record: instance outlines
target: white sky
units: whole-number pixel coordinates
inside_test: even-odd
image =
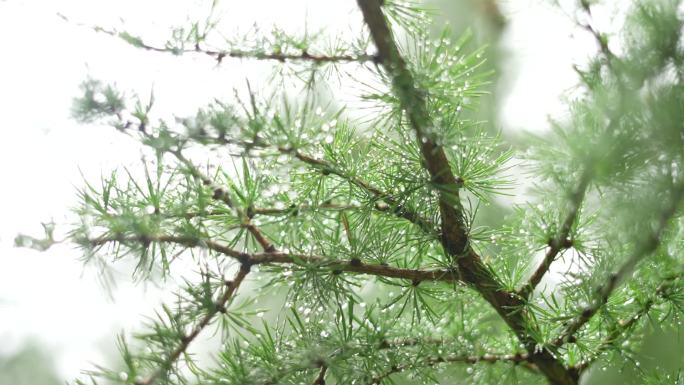
[[[139,325],[141,313],[149,313],[159,301],[160,293],[156,288],[121,284],[115,294],[116,302],[108,301],[93,272],[82,268],[78,252],[67,246],[56,247],[44,253],[13,247],[13,237],[19,232],[41,235],[40,221],[62,221],[75,199],[75,186],[82,186],[79,168],[91,180],[119,165],[138,165],[140,155],[137,145],[109,128],[80,125],[69,119],[70,100],[78,94],[78,85],[88,74],[97,79],[116,82],[121,88],[138,90],[144,96],[153,85],[158,102],[166,110],[181,115],[190,114],[216,96],[231,94],[233,86],[241,86],[248,75],[252,82],[268,70],[267,63],[227,61],[219,68],[207,57],[176,57],[137,50],[111,37],[69,24],[56,16],[58,11],[73,20],[93,25],[121,27],[123,18],[129,31],[160,41],[168,37],[168,26],[183,24],[190,8],[199,16],[208,5],[200,1],[143,0],[0,0],[0,117],[4,133],[0,142],[0,173],[3,183],[0,193],[0,339],[0,354],[11,353],[31,338],[54,353],[58,370],[65,380],[72,380],[90,362],[105,363],[104,353],[114,345],[113,333]],[[511,54],[501,76],[513,88],[506,98],[500,119],[504,129],[545,130],[547,115],[561,116],[564,110],[558,96],[577,81],[570,65],[582,60],[594,47],[590,37],[574,30],[568,18],[540,0],[504,0],[503,9],[509,23],[502,42]],[[301,25],[305,13],[312,28],[330,26],[344,32],[351,22],[352,0],[260,0],[243,1],[223,0],[224,19],[247,29],[256,20],[265,31],[269,22],[291,28]]]

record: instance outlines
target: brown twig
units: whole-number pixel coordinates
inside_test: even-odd
[[[210,324],[214,317],[224,309],[226,304],[230,301],[250,270],[250,265],[243,263],[240,269],[232,281],[226,282],[226,287],[221,297],[217,300],[213,309],[206,314],[188,334],[183,335],[180,339],[180,343],[160,365],[154,372],[145,379],[135,382],[135,385],[151,385],[164,376],[169,369],[187,350],[189,346],[201,332],[205,328]]]
[[[561,252],[572,246],[572,239],[569,238],[572,227],[576,221],[583,200],[588,188],[591,178],[591,171],[587,166],[580,177],[579,183],[573,192],[570,197],[570,208],[558,231],[557,236],[549,241],[549,247],[541,263],[529,279],[527,284],[519,291],[519,295],[523,298],[528,298],[548,271],[552,263]]]
[[[401,268],[378,264],[367,264],[357,259],[348,261],[336,260],[324,256],[290,253],[277,251],[256,253],[250,253],[238,251],[216,241],[186,236],[158,235],[148,236],[107,236],[84,240],[90,247],[96,247],[115,242],[122,243],[134,243],[148,244],[152,242],[178,244],[189,248],[196,247],[204,247],[237,260],[242,263],[247,263],[252,265],[265,264],[295,264],[299,263],[316,264],[334,273],[347,272],[392,278],[396,278],[419,282],[426,281],[454,282],[459,280],[454,272],[447,270],[426,270]]]
[[[228,206],[234,210],[242,222],[243,226],[248,230],[263,249],[264,251],[269,252],[277,251],[275,247],[251,221],[251,218],[245,214],[244,210],[234,204],[228,192],[223,188],[214,184],[212,180],[199,171],[192,163],[192,162],[183,156],[180,150],[170,151],[177,159],[187,167],[191,175],[201,180],[203,184],[213,189],[213,198],[223,202]]]
[[[423,362],[413,362],[406,364],[392,366],[389,370],[382,374],[376,376],[371,379],[370,384],[375,385],[379,384],[386,378],[394,374],[416,367],[430,367],[444,363],[463,363],[470,364],[487,363],[492,364],[502,362],[507,362],[517,364],[521,363],[527,365],[532,370],[536,370],[536,367],[528,362],[529,358],[528,354],[502,355],[485,354],[480,356],[454,355],[428,357]]]
[[[321,364],[319,373],[313,383],[313,385],[325,385],[326,383],[325,378],[328,368],[327,364],[322,363],[324,364]]]
[[[556,347],[561,346],[572,339],[577,331],[579,331],[607,302],[612,292],[616,289],[623,279],[633,272],[634,269],[641,260],[655,251],[660,244],[661,237],[684,197],[684,180],[677,185],[673,187],[672,194],[668,203],[661,213],[658,223],[654,231],[638,245],[636,249],[623,265],[617,271],[609,276],[607,282],[597,290],[598,296],[591,304],[584,308],[576,318],[567,324],[563,331],[551,344]]]
[[[349,175],[325,160],[317,159],[297,151],[279,147],[279,151],[286,153],[292,153],[295,158],[317,169],[326,174],[336,175],[348,181],[353,185],[365,190],[377,199],[384,201],[385,205],[378,202],[374,205],[375,209],[379,211],[389,212],[416,225],[424,231],[427,235],[438,237],[439,235],[438,231],[433,223],[416,212],[400,203],[395,197],[388,193],[383,191],[367,182],[354,176]]]
[[[312,62],[317,64],[334,63],[359,63],[374,62],[378,59],[373,55],[363,53],[355,55],[353,54],[334,54],[330,55],[309,53],[306,49],[298,52],[266,52],[258,49],[250,50],[233,49],[221,50],[204,49],[197,42],[191,49],[174,47],[159,47],[144,42],[141,38],[133,36],[125,32],[116,31],[97,26],[88,25],[81,23],[75,23],[76,25],[89,28],[97,32],[106,34],[120,39],[134,46],[148,51],[178,55],[192,53],[200,54],[212,57],[220,64],[224,58],[263,60],[268,60],[277,61],[282,63],[286,62],[305,61]],[[69,18],[62,14],[57,13],[59,17],[68,22],[72,22]]]

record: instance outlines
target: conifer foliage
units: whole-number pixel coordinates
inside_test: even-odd
[[[446,31],[435,37],[429,30],[431,16],[415,4],[396,0],[357,0],[357,22],[364,27],[361,37],[332,40],[324,35],[290,36],[281,31],[251,39],[229,38],[221,48],[210,48],[213,19],[176,32],[165,46],[154,46],[127,32],[105,31],[143,49],[174,54],[201,53],[218,62],[235,59],[271,61],[281,75],[299,81],[304,91],[263,94],[250,88],[247,97],[213,101],[191,118],[173,121],[150,119],[154,98],[127,97],[112,86],[88,79],[73,112],[83,122],[102,121],[141,141],[153,155],[137,172],[117,172],[80,190],[79,221],[68,237],[83,249],[86,262],[134,260],[134,276],[141,280],[168,275],[180,258],[196,262],[198,273],[186,281],[173,303],[163,304],[142,330],[118,340],[122,361],[88,373],[77,384],[347,384],[522,383],[577,384],[585,374],[616,360],[638,367],[637,355],[642,338],[653,326],[676,331],[684,310],[684,233],[682,203],[684,196],[684,61],[682,6],[675,0],[633,2],[620,35],[607,36],[591,23],[592,1],[578,3],[581,24],[595,39],[599,50],[587,66],[576,68],[581,83],[568,106],[568,118],[553,122],[553,133],[536,139],[525,153],[512,148],[467,114],[486,90],[485,52]],[[372,79],[361,98],[375,107],[361,119],[346,108],[334,110],[316,91],[318,83],[364,71]],[[503,225],[488,226],[478,219],[478,208],[502,200],[516,183],[511,174],[528,176],[536,186],[527,203],[501,213]],[[221,342],[210,360],[196,360],[193,344],[214,333]],[[637,372],[653,383],[672,383],[677,374],[654,377],[645,370]],[[545,284],[552,272],[558,282]]]

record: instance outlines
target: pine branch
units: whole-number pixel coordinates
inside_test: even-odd
[[[326,203],[328,204],[312,205],[294,205],[290,207],[282,208],[270,208],[260,207],[254,208],[250,211],[255,215],[273,216],[288,215],[295,213],[313,211],[320,211],[324,210],[331,211],[338,211],[359,210],[364,207],[360,205],[350,204],[344,204]],[[374,205],[375,208],[381,211],[385,207]]]
[[[419,89],[396,44],[390,28],[381,9],[382,0],[357,0],[378,52],[378,60],[388,73],[392,80],[392,89],[398,98],[411,126],[416,133],[424,164],[440,194],[440,210],[442,223],[441,240],[446,253],[457,263],[461,277],[464,281],[474,286],[493,307],[515,333],[532,356],[532,360],[553,384],[562,385],[576,385],[577,375],[569,370],[547,349],[537,350],[534,338],[529,335],[529,327],[520,310],[524,305],[519,296],[502,289],[501,285],[470,246],[461,203],[459,197],[460,179],[454,176],[443,148],[433,141],[432,134],[434,127],[427,109],[424,90]]]
[[[680,274],[675,274],[664,278],[660,284],[654,291],[652,297],[647,299],[636,312],[626,319],[619,320],[617,324],[603,340],[592,354],[592,356],[576,366],[577,370],[581,373],[590,367],[600,356],[604,352],[614,345],[618,338],[623,337],[640,320],[649,313],[652,308],[656,305],[659,298],[664,298],[672,287],[674,283],[684,277]]]
[[[298,53],[266,52],[254,51],[232,50],[212,50],[201,48],[198,44],[192,49],[165,48],[152,46],[141,41],[137,41],[135,46],[146,50],[163,53],[168,53],[176,55],[192,53],[197,53],[209,56],[215,59],[219,65],[226,58],[278,61],[282,63],[289,62],[312,62],[317,64],[336,63],[357,63],[374,62],[378,59],[372,55],[360,54],[362,55],[353,55],[349,54],[339,55],[312,54],[305,50]]]
[[[273,148],[283,154],[290,155],[313,168],[318,170],[325,175],[335,175],[347,181],[351,184],[365,191],[378,200],[373,206],[376,210],[391,213],[397,217],[405,219],[419,227],[422,231],[431,236],[439,237],[439,232],[436,225],[426,218],[422,216],[414,210],[402,204],[391,194],[380,189],[374,186],[370,183],[358,177],[349,174],[340,169],[330,162],[323,159],[316,158],[293,148],[280,146],[275,147],[263,142],[258,138],[252,141],[237,140],[223,137],[211,139],[224,144],[235,144],[247,149],[256,148],[263,148],[261,149]]]
[[[414,78],[394,41],[394,37],[381,9],[381,0],[359,0],[357,1],[378,51],[378,61],[390,75],[392,80],[392,89],[399,99],[402,107],[406,114],[411,126],[415,131],[422,156],[425,161],[425,166],[440,194],[440,209],[442,220],[442,242],[450,255],[458,259],[480,259],[477,255],[470,252],[468,237],[459,196],[459,189],[463,183],[454,176],[443,148],[434,141],[433,135],[434,125],[426,107],[425,90],[418,89]]]
[[[402,204],[392,195],[355,176],[349,175],[328,161],[316,158],[289,147],[279,146],[275,147],[263,142],[257,137],[252,141],[239,140],[223,137],[205,138],[223,144],[238,145],[246,149],[259,148],[273,148],[281,153],[293,156],[300,161],[320,171],[325,175],[336,175],[368,193],[378,200],[373,206],[377,211],[387,212],[404,219],[416,225],[427,235],[439,238],[440,234],[435,224],[412,209]],[[211,180],[200,173],[198,169],[187,159],[181,153],[179,149],[175,150],[169,150],[175,157],[188,167],[189,171],[206,185],[212,185]],[[119,113],[120,126],[125,130],[137,126],[136,131],[149,140],[154,138],[146,132],[142,123],[137,124],[130,121],[124,121]],[[241,218],[239,209],[233,205],[227,193],[221,187],[213,186],[215,198],[221,200],[237,212]],[[260,244],[265,245],[260,240]]]
[[[589,168],[585,169],[576,188],[570,196],[570,208],[568,213],[563,221],[555,238],[549,240],[549,248],[546,253],[543,260],[530,278],[528,282],[518,293],[521,297],[527,299],[532,293],[549,269],[552,263],[561,252],[572,246],[573,240],[569,238],[572,227],[577,219],[581,205],[587,191],[591,178],[591,172]]]
[[[437,356],[427,357],[421,362],[413,362],[405,364],[392,366],[388,371],[372,378],[369,384],[375,385],[379,384],[388,377],[394,374],[420,367],[432,367],[440,364],[455,363],[475,364],[482,363],[487,363],[491,364],[505,362],[516,364],[522,364],[531,370],[536,371],[536,367],[528,362],[529,356],[525,354],[505,355],[499,355],[486,354],[479,356],[455,355]]]
[[[179,161],[185,165],[193,176],[201,180],[204,185],[210,186],[213,191],[213,198],[223,202],[228,206],[233,209],[241,220],[244,227],[253,235],[256,240],[266,252],[271,252],[276,251],[275,247],[251,221],[250,217],[246,215],[242,209],[233,203],[227,191],[221,187],[214,184],[212,180],[199,171],[188,159],[183,156],[180,150],[170,151]]]
[[[192,49],[179,48],[175,47],[160,47],[149,44],[145,42],[140,38],[129,33],[106,29],[98,26],[91,26],[80,23],[76,23],[76,25],[89,28],[97,32],[106,34],[120,39],[138,48],[153,52],[164,53],[178,55],[193,53],[205,55],[213,58],[219,64],[226,58],[278,61],[282,63],[287,62],[312,62],[317,64],[336,63],[358,63],[377,62],[377,58],[374,55],[362,54],[355,55],[351,54],[336,54],[332,55],[318,54],[313,54],[304,49],[298,53],[272,52],[265,52],[259,49],[249,50],[234,49],[224,50],[215,50],[202,48],[198,42],[195,43]],[[70,23],[70,19],[61,14],[57,16]]]
[[[399,202],[390,194],[381,190],[360,178],[349,175],[336,167],[329,162],[309,156],[298,151],[279,147],[279,151],[286,153],[292,153],[295,158],[321,171],[322,173],[335,175],[343,179],[367,192],[379,200],[384,201],[384,205],[380,202],[376,202],[374,208],[379,211],[389,212],[416,225],[426,233],[431,236],[438,237],[439,233],[432,222]]]
[[[249,231],[260,245],[266,252],[276,251],[275,247],[251,221],[251,218],[238,206],[233,202],[228,191],[221,187],[214,184],[212,180],[201,172],[192,162],[183,155],[181,149],[168,149],[165,151],[170,153],[181,163],[185,166],[191,175],[201,181],[203,185],[210,187],[213,191],[212,198],[226,204],[229,208],[233,209],[238,217],[242,221],[241,225]],[[154,140],[153,136],[145,131],[142,120],[138,126],[138,132],[144,137],[149,140]],[[117,114],[117,118],[122,122],[124,129],[130,128],[133,122],[127,122],[124,124],[120,114]]]
[[[216,241],[188,236],[158,235],[145,235],[143,236],[106,236],[79,241],[91,247],[98,247],[110,243],[140,243],[144,245],[148,245],[153,242],[175,244],[184,246],[189,248],[198,247],[206,248],[237,260],[241,263],[249,265],[270,264],[318,264],[334,273],[346,272],[393,278],[404,279],[419,283],[425,281],[454,282],[458,281],[457,276],[450,270],[426,270],[401,268],[378,264],[366,264],[358,259],[346,261],[331,259],[325,256],[290,253],[276,251],[256,253],[241,252]]]
[[[583,309],[579,316],[567,324],[564,330],[556,339],[552,341],[551,345],[555,347],[559,347],[573,339],[576,332],[580,330],[607,302],[611,294],[626,277],[633,272],[638,263],[644,258],[657,250],[660,244],[660,238],[667,227],[671,218],[674,216],[681,202],[684,198],[684,182],[680,181],[677,185],[673,187],[670,199],[660,216],[657,224],[652,234],[651,234],[639,244],[634,252],[620,268],[609,276],[607,282],[597,290],[598,296],[591,304]]]
[[[180,343],[150,376],[140,381],[136,381],[134,385],[151,385],[161,378],[164,377],[173,364],[186,352],[189,346],[196,338],[211,322],[217,314],[226,311],[225,307],[228,302],[234,297],[235,293],[244,280],[250,270],[250,265],[243,263],[232,281],[226,282],[226,288],[224,292],[215,304],[212,310],[207,313],[188,334],[181,337]]]
[[[315,380],[314,379],[313,385],[324,385],[326,384],[325,377],[328,369],[328,365],[322,364],[318,375]]]
[[[362,179],[347,173],[340,169],[330,162],[323,159],[316,158],[302,152],[295,148],[280,146],[274,147],[257,138],[251,141],[238,140],[224,137],[219,137],[210,139],[223,144],[237,145],[245,149],[260,148],[264,149],[273,148],[283,154],[290,155],[313,168],[318,170],[325,175],[335,175],[347,181],[353,185],[367,192],[378,200],[374,206],[375,210],[391,213],[416,225],[427,234],[435,237],[439,237],[439,232],[436,225],[426,218],[422,216],[414,210],[403,205],[392,195],[374,186],[370,183]]]
[[[328,211],[337,211],[360,210],[364,207],[360,205],[348,204],[327,203],[316,205],[293,205],[285,208],[267,207],[248,207],[246,213],[249,216],[280,216],[291,215],[303,212]],[[187,219],[208,217],[225,215],[227,213],[222,210],[205,210],[207,211],[190,212],[179,214],[161,214],[168,218],[183,218]]]

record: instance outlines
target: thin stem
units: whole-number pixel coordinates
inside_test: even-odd
[[[364,207],[360,205],[328,203],[316,205],[293,205],[285,208],[267,207],[251,207],[247,209],[248,216],[282,216],[291,215],[302,212],[329,211],[336,211],[359,210]],[[207,210],[203,211],[191,212],[172,214],[171,213],[161,214],[166,218],[183,218],[187,219],[198,218],[207,218],[215,216],[222,216],[228,213],[223,210]]]
[[[502,362],[514,363],[515,364],[523,363],[529,366],[531,370],[536,370],[533,364],[528,364],[529,356],[525,354],[505,355],[496,355],[487,354],[479,356],[453,355],[428,357],[421,362],[413,362],[405,364],[392,366],[389,370],[384,373],[377,376],[373,377],[369,383],[374,385],[379,384],[388,377],[394,374],[417,367],[430,367],[445,363],[463,363],[470,364],[487,363],[492,364]]]
[[[570,196],[570,207],[566,217],[563,221],[556,236],[549,243],[549,248],[546,253],[543,260],[530,278],[527,284],[519,291],[519,295],[524,298],[528,298],[548,271],[552,263],[562,251],[572,246],[572,239],[569,238],[572,227],[577,219],[582,202],[586,194],[591,178],[591,171],[586,167],[580,178],[579,184]]]
[[[188,334],[181,337],[180,343],[154,372],[146,378],[140,381],[136,381],[134,385],[151,385],[164,376],[169,369],[187,350],[189,346],[196,338],[210,323],[218,313],[225,309],[225,305],[233,298],[237,290],[244,280],[250,269],[250,265],[246,264],[242,264],[240,269],[235,276],[233,280],[226,283],[226,289],[216,302],[212,310],[207,313]]]
[[[376,198],[385,202],[384,205],[377,201],[374,206],[377,211],[389,212],[416,225],[424,231],[427,235],[438,237],[439,235],[435,225],[429,220],[424,218],[413,210],[401,204],[396,198],[365,181],[357,177],[349,175],[325,160],[317,159],[297,151],[279,147],[279,151],[286,153],[292,153],[295,158],[321,171],[326,174],[333,174],[366,191]]]
[[[592,356],[575,367],[581,372],[589,368],[600,356],[604,352],[610,347],[614,345],[616,341],[628,331],[652,309],[657,304],[658,298],[666,296],[669,290],[676,281],[682,278],[682,274],[676,274],[664,278],[660,284],[653,292],[653,296],[645,301],[638,310],[627,319],[619,320],[617,324],[603,340],[592,354]]]
[[[86,240],[89,246],[96,247],[115,242],[126,244],[133,242],[147,244],[152,242],[178,244],[187,247],[203,247],[235,259],[240,262],[253,265],[264,264],[299,264],[303,262],[309,264],[318,264],[334,273],[346,272],[364,274],[384,277],[405,279],[414,282],[430,281],[455,282],[459,280],[454,272],[447,270],[428,270],[400,268],[379,264],[367,264],[358,259],[346,261],[331,259],[325,256],[290,253],[277,251],[256,253],[250,253],[238,251],[216,241],[186,236],[158,235],[148,236],[116,236],[102,237]]]
[[[643,239],[636,249],[623,265],[617,271],[609,276],[607,282],[597,290],[598,296],[593,302],[582,310],[580,314],[572,321],[568,323],[563,331],[551,344],[556,347],[560,347],[567,342],[573,339],[574,335],[606,304],[612,292],[616,289],[623,279],[633,272],[638,263],[644,258],[654,252],[660,244],[660,239],[670,220],[674,215],[681,202],[684,197],[684,182],[680,182],[677,186],[673,186],[672,194],[669,201],[663,210],[654,231],[647,238]]]
[[[373,55],[363,53],[359,54],[336,54],[330,55],[309,53],[306,49],[297,53],[267,52],[259,49],[247,50],[236,49],[216,50],[202,48],[199,43],[195,43],[192,49],[172,47],[160,47],[149,44],[137,37],[134,37],[124,32],[120,32],[115,30],[110,30],[97,26],[91,26],[81,23],[74,23],[77,25],[90,28],[97,32],[102,33],[119,38],[134,46],[148,51],[178,55],[192,53],[205,55],[213,58],[220,64],[224,58],[263,60],[268,60],[282,62],[311,62],[316,64],[337,63],[357,63],[376,62],[377,58]],[[59,14],[62,19],[68,22],[72,22],[66,16]]]
[[[203,184],[211,187],[213,191],[213,198],[223,202],[235,211],[237,215],[241,220],[243,225],[254,237],[263,249],[264,251],[271,252],[276,251],[275,247],[263,234],[257,227],[253,225],[250,218],[244,212],[241,208],[234,204],[228,192],[220,186],[216,186],[213,181],[202,173],[186,158],[182,154],[180,150],[173,150],[175,151],[170,151],[177,159],[187,167],[191,174],[201,180]]]

